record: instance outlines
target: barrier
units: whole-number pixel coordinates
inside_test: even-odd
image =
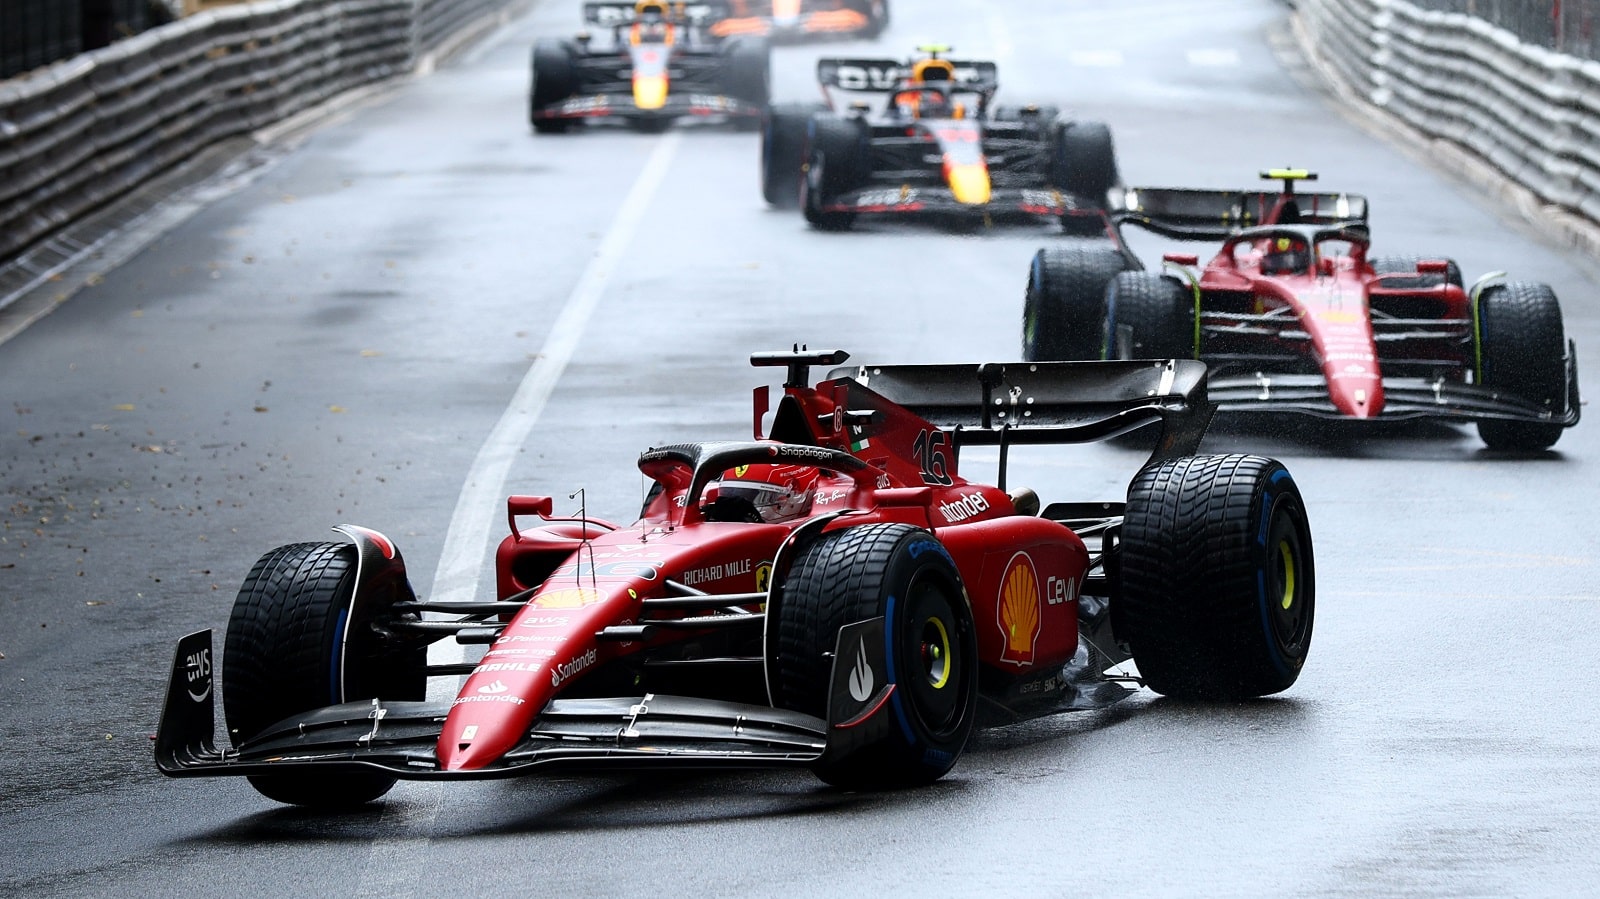
[[[1296,12],[1322,63],[1354,94],[1400,118],[1429,137],[1454,142],[1482,158],[1544,202],[1600,222],[1600,64],[1520,41],[1515,35],[1480,18],[1458,12],[1427,10],[1407,0],[1298,0]]]
[[[510,4],[511,0],[263,0],[204,12],[0,84],[0,266],[67,226],[217,142],[280,121],[344,91],[410,71],[420,57],[477,17]]]

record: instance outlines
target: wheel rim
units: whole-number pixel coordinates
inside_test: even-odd
[[[903,671],[897,672],[897,679],[909,693],[912,710],[931,734],[940,735],[954,732],[960,724],[966,708],[965,657],[960,621],[947,583],[924,575],[910,585],[900,641],[900,657],[904,660]]]
[[[1275,508],[1269,542],[1270,555],[1264,600],[1268,603],[1268,616],[1278,645],[1288,653],[1297,655],[1303,648],[1310,627],[1314,600],[1305,544],[1301,530],[1286,509],[1281,505]]]

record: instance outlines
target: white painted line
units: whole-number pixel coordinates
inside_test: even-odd
[[[1220,49],[1195,49],[1187,52],[1187,59],[1190,64],[1199,67],[1236,67],[1240,65],[1240,57],[1238,51],[1230,48]]]
[[[1103,68],[1112,68],[1122,66],[1124,62],[1123,53],[1118,50],[1078,50],[1068,52],[1069,64],[1080,67]]]
[[[562,309],[533,365],[529,368],[509,405],[478,452],[466,478],[451,519],[429,597],[433,601],[474,601],[486,574],[492,527],[504,517],[505,484],[509,471],[570,360],[596,306],[623,258],[681,142],[681,133],[673,131],[661,137],[607,233]],[[431,663],[454,663],[464,660],[463,648],[451,641],[440,641],[429,650]],[[440,679],[445,699],[454,695],[446,680]]]
[[[619,266],[681,143],[681,132],[669,132],[659,140],[612,224],[553,325],[539,355],[522,380],[511,401],[479,451],[469,471],[450,522],[429,599],[435,601],[472,601],[486,572],[492,525],[503,517],[505,484],[513,463],[571,359],[598,302]],[[425,781],[414,788],[405,803],[387,803],[376,827],[390,834],[374,838],[368,848],[355,894],[359,897],[389,897],[412,894],[428,859],[431,830],[442,802],[443,783]],[[443,640],[429,648],[429,664],[454,664],[465,660],[464,646]],[[445,702],[454,696],[459,679],[435,678],[430,682],[428,700]]]

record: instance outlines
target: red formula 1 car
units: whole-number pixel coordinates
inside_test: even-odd
[[[1104,123],[1069,120],[1052,108],[991,106],[998,85],[996,64],[945,59],[946,46],[924,46],[924,56],[907,62],[871,59],[822,59],[817,71],[827,104],[775,104],[764,119],[761,163],[763,198],[778,208],[800,207],[813,227],[826,230],[847,230],[860,218],[928,219],[986,223],[1055,221],[1068,230],[1102,230],[1107,191],[1119,181],[1111,133]]]
[[[890,22],[889,0],[728,0],[725,16],[710,27],[711,33],[718,36],[749,34],[765,36],[778,40],[805,39],[815,37],[877,37]]]
[[[1189,455],[1209,420],[1204,366],[1194,361],[843,367],[810,387],[810,366],[842,364],[845,352],[758,354],[755,364],[787,367],[788,379],[763,437],[770,390],[756,390],[755,441],[662,446],[642,453],[638,465],[652,483],[639,520],[627,526],[553,514],[550,496],[511,496],[508,533],[497,551],[498,600],[443,604],[414,597],[398,547],[376,531],[341,525],[347,543],[296,543],[263,555],[238,591],[219,668],[230,749],[213,745],[215,681],[210,630],[180,641],[156,745],[158,767],[169,776],[246,775],[262,794],[292,804],[337,805],[371,801],[402,779],[495,778],[573,769],[751,766],[806,766],[831,783],[879,788],[931,782],[954,766],[973,728],[1117,702],[1136,682],[1173,696],[1226,699],[1276,693],[1295,683],[1310,645],[1315,597],[1311,533],[1290,472],[1266,457]],[[1032,490],[1005,490],[1006,459],[1013,447],[1100,440],[1154,422],[1165,437],[1122,501],[1041,504]],[[1001,469],[995,486],[962,476],[962,449],[998,445]],[[448,639],[487,650],[477,662],[429,666],[427,644]],[[427,678],[449,678],[449,695],[428,701]],[[1134,659],[1137,677],[1114,666]]]
[[[1113,199],[1106,240],[1071,242],[1036,253],[1030,271],[1023,318],[1023,355],[1032,360],[1181,357],[1203,359],[1211,367],[1210,394],[1223,413],[1299,413],[1335,419],[1436,419],[1474,423],[1489,447],[1525,451],[1545,449],[1580,418],[1575,347],[1565,338],[1558,298],[1545,284],[1504,280],[1503,273],[1486,275],[1468,288],[1455,262],[1444,257],[1371,256],[1366,199],[1357,194],[1296,193],[1295,184],[1316,176],[1300,170],[1276,170],[1262,175],[1283,182],[1280,192],[1129,188]],[[1124,241],[1120,228],[1129,223],[1177,240],[1222,241],[1221,248],[1202,269],[1192,254],[1167,253],[1160,271],[1146,271]]]
[[[535,45],[531,59],[530,122],[537,133],[559,133],[586,122],[621,119],[642,128],[657,129],[683,118],[702,117],[757,123],[769,101],[770,49],[765,38],[738,36],[722,40],[705,31],[724,9],[719,3],[676,3],[665,0],[638,0],[634,2],[585,2],[585,20],[608,30],[610,37],[598,46],[588,31],[571,40],[541,39]]]

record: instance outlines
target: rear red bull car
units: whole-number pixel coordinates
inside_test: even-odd
[[[508,532],[496,551],[495,600],[433,603],[415,596],[398,546],[374,530],[340,525],[343,541],[291,544],[266,553],[243,581],[228,624],[219,665],[209,630],[180,640],[155,748],[159,770],[173,777],[243,775],[264,795],[286,803],[331,807],[375,800],[400,780],[502,778],[556,771],[767,766],[808,768],[830,783],[865,788],[927,784],[955,766],[974,728],[1114,703],[1142,685],[1173,696],[1230,699],[1280,692],[1295,682],[1309,648],[1316,591],[1309,525],[1295,482],[1283,465],[1257,456],[1192,456],[1209,418],[1204,366],[1194,362],[839,367],[813,387],[810,367],[843,363],[844,352],[759,354],[753,361],[788,369],[776,406],[765,387],[756,393],[754,440],[653,447],[638,462],[651,487],[638,519],[627,526],[555,511],[550,496],[512,496],[506,505]],[[1005,487],[1005,458],[1015,447],[1103,439],[1151,423],[1165,436],[1122,500],[1041,504],[1031,490]],[[971,445],[999,447],[1001,463],[995,484],[964,475],[960,452]],[[219,670],[228,743],[217,746],[214,715]],[[431,644],[466,649],[467,662],[430,657]],[[1217,546],[1207,555],[1171,551],[1179,540]]]

